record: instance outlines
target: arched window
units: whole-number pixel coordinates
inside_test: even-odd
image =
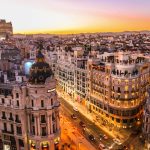
[[[34,101],[32,99],[32,107],[34,107]]]
[[[41,107],[44,107],[44,102],[45,101],[41,100]]]
[[[53,105],[53,98],[51,98],[51,105]]]

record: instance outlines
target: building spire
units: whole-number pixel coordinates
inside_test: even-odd
[[[36,62],[45,62],[45,60],[44,56],[41,51],[42,50],[38,50],[36,57]]]

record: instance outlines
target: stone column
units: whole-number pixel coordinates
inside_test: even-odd
[[[50,126],[51,122],[50,121],[50,116],[48,114],[47,118],[48,130],[48,134],[49,136],[51,132],[50,129],[51,131]]]
[[[15,138],[16,142],[16,146],[17,150],[21,149],[19,147],[19,142],[17,138]]]
[[[31,131],[31,127],[30,123],[31,125],[30,119],[30,115],[27,115],[28,122],[27,120],[28,124],[28,132],[30,135]]]
[[[38,135],[41,135],[40,128],[40,119],[38,115],[37,120],[37,125],[38,131]]]
[[[16,126],[16,124],[14,124],[14,135],[17,135]]]
[[[35,119],[34,125],[35,123],[35,134],[37,137],[37,122],[36,115],[34,119]]]
[[[59,113],[57,113],[57,114],[56,118],[57,116],[56,121],[57,119],[56,123],[57,131],[58,131],[60,127],[59,118]]]
[[[50,115],[50,120],[51,130],[51,134],[53,134],[53,126],[52,115]]]

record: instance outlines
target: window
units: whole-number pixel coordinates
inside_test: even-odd
[[[51,105],[53,105],[53,99],[51,97]]]
[[[31,121],[34,122],[34,115],[32,113],[32,116]]]
[[[52,121],[55,121],[55,116],[53,112],[52,115]]]
[[[16,94],[16,98],[19,98],[19,94],[17,92]]]
[[[34,101],[32,99],[32,107],[34,107]]]
[[[11,112],[10,114],[10,116],[9,120],[13,120],[13,116]]]
[[[46,136],[46,127],[42,127],[42,136]]]
[[[35,135],[35,126],[32,126],[32,134]]]
[[[53,133],[55,133],[56,132],[55,125],[54,123],[53,125]]]
[[[120,123],[120,119],[116,119],[116,122]]]
[[[20,135],[22,134],[22,130],[20,126],[19,128],[17,125],[16,130],[17,130],[17,134],[21,134]]]
[[[12,123],[11,125],[11,130],[12,134],[14,132],[14,128]]]
[[[2,104],[6,103],[5,102],[3,97],[2,100]]]
[[[21,120],[20,122],[19,117],[20,116],[16,115],[16,121],[17,123],[21,123]]]
[[[127,119],[123,119],[123,123],[127,123]]]
[[[41,107],[44,107],[44,102],[45,101],[41,100]]]
[[[6,119],[6,117],[5,112],[2,112],[2,119]]]
[[[134,121],[134,119],[130,119],[130,123],[133,123]]]
[[[41,123],[46,123],[45,115],[41,115]]]
[[[19,108],[19,101],[17,99],[17,105]]]
[[[2,124],[4,125],[4,130],[7,131],[7,124],[6,123]]]
[[[118,87],[118,93],[122,92],[120,91],[120,87]]]

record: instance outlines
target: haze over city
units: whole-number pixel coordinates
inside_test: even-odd
[[[70,33],[93,32],[114,32],[127,31],[131,31],[150,30],[150,10],[149,8],[150,4],[150,0],[127,0],[123,1],[119,0],[76,0],[43,0],[45,1],[37,0],[25,0],[27,1],[19,0],[6,0],[0,3],[0,17],[12,22],[14,27],[14,33]]]

